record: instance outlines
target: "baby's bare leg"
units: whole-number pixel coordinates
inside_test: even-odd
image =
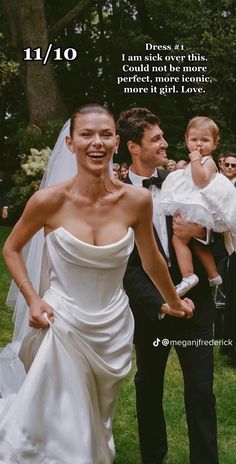
[[[195,240],[194,239],[193,246],[194,254],[196,255],[202,264],[208,275],[209,279],[213,279],[219,275],[218,271],[217,270],[215,262],[211,252],[208,247],[207,247]]]
[[[190,240],[189,238],[179,238],[177,235],[173,234],[172,241],[175,251],[178,263],[181,273],[183,277],[187,277],[193,274],[194,272],[193,264],[192,255],[190,248],[189,249],[188,244]]]

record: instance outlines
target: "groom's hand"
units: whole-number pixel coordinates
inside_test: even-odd
[[[173,230],[174,234],[178,236],[179,238],[188,239],[195,237],[200,239],[205,240],[206,236],[206,228],[199,225],[195,223],[186,221],[179,215],[175,215],[173,218]]]
[[[181,300],[181,304],[179,308],[178,309],[172,308],[166,303],[163,304],[161,308],[161,313],[163,314],[167,314],[174,317],[185,318],[189,319],[193,316],[193,312],[195,308],[194,304],[191,299],[187,298],[183,298],[185,299]]]

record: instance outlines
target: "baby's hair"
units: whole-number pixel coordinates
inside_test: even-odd
[[[78,115],[93,114],[91,113],[99,114],[103,114],[108,116],[111,117],[114,122],[115,123],[113,114],[111,113],[109,109],[99,104],[95,103],[90,103],[92,104],[87,104],[80,107],[74,111],[71,117],[70,126],[70,137],[71,135],[72,137],[75,124],[75,120]]]
[[[213,138],[216,145],[219,143],[220,136],[219,135],[219,128],[215,122],[211,119],[207,117],[203,116],[196,116],[189,121],[185,134],[185,140],[186,138],[187,140],[190,129],[196,128],[197,129],[208,129],[211,133]]]

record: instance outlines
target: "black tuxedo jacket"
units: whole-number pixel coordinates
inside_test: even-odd
[[[130,306],[133,312],[136,322],[135,337],[143,336],[143,331],[145,331],[145,327],[155,324],[162,324],[162,320],[159,320],[158,313],[164,301],[162,297],[148,276],[143,269],[140,257],[136,245],[130,257],[124,278],[124,288],[130,300]],[[215,318],[215,307],[208,281],[205,271],[199,262],[194,256],[194,269],[199,278],[199,284],[189,292],[186,296],[190,298],[194,301],[195,307],[194,317],[190,321],[200,326],[207,326],[213,322]],[[169,269],[174,285],[181,281],[181,276],[172,244],[172,217],[168,216],[166,219],[171,265]],[[165,259],[166,257],[158,235],[154,227],[154,233],[158,247]],[[158,170],[158,175],[164,180],[168,173],[163,170]],[[131,184],[129,177],[127,177],[125,182]],[[178,319],[171,316],[165,316],[165,318]]]
[[[0,209],[1,209],[5,206],[7,205],[6,200],[6,195],[0,191]]]

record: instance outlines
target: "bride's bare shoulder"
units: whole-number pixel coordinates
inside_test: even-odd
[[[70,179],[66,181],[55,185],[43,188],[35,192],[29,201],[29,205],[32,205],[32,207],[47,207],[45,208],[55,207],[62,204],[62,203],[66,197],[68,191],[71,184],[71,179]]]

